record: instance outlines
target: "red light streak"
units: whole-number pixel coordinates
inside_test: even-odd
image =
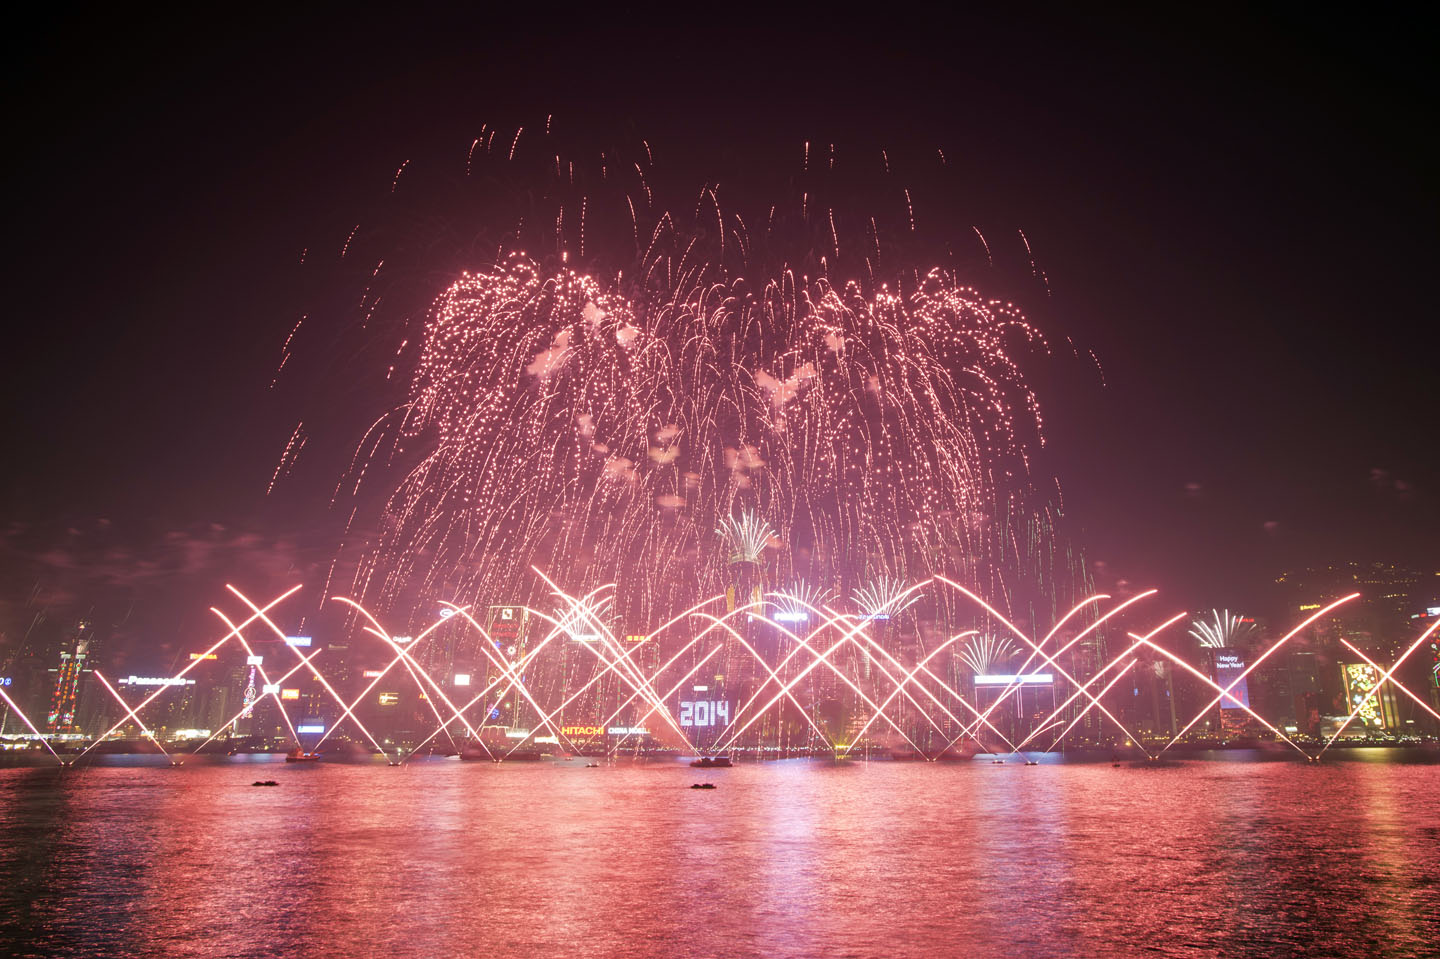
[[[1177,741],[1206,714],[1217,705],[1256,668],[1266,659],[1283,645],[1311,624],[1341,605],[1359,597],[1360,593],[1352,593],[1316,611],[1275,643],[1253,662],[1214,699],[1195,715],[1190,721],[1165,747],[1166,750]],[[1202,675],[1206,682],[1215,685]]]
[[[1317,757],[1324,754],[1355,718],[1361,709],[1372,697],[1376,696],[1386,682],[1391,681],[1393,674],[1414,651],[1418,649],[1440,626],[1440,620],[1426,629],[1405,651],[1365,695],[1361,702],[1357,703],[1345,720],[1323,747]]]
[[[93,674],[116,700],[126,712],[128,718],[134,720],[144,734],[161,752],[171,764],[175,765],[174,761],[134,710],[130,708],[126,702],[104,677],[99,670],[95,669]]]
[[[238,627],[232,628],[230,632],[202,653],[202,657],[218,650],[224,643],[238,635],[238,631],[247,627],[266,612],[301,589],[301,584],[296,584],[246,620]],[[107,738],[123,724],[122,720],[103,734],[76,757],[76,762],[92,749],[101,741]],[[160,687],[137,706],[136,711],[142,710],[170,687]],[[192,661],[172,678],[181,678],[205,660],[201,658]]]
[[[66,765],[65,761],[61,759],[48,741],[38,730],[26,715],[4,690],[0,686],[0,696],[13,712],[20,717],[31,731],[62,766]]]
[[[1430,715],[1440,721],[1440,715],[1420,697],[1393,677],[1390,681]],[[1341,642],[1352,652],[1373,668],[1379,673],[1383,671],[1380,666],[1348,641],[1342,638]],[[1377,683],[1377,688],[1381,685]]]

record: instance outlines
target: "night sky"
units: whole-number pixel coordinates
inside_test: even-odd
[[[225,577],[263,590],[322,562],[327,547],[304,497],[277,503],[264,492],[296,415],[267,390],[282,340],[314,295],[297,266],[301,250],[333,253],[385,195],[402,161],[416,178],[457,175],[479,126],[542,125],[547,114],[576,149],[647,139],[664,174],[692,196],[705,181],[779,182],[798,171],[803,144],[835,144],[841,164],[946,153],[945,176],[915,173],[916,217],[944,218],[957,241],[977,224],[997,247],[995,268],[970,249],[967,280],[1014,299],[1061,350],[1067,339],[1100,357],[1106,384],[1077,364],[1039,363],[1035,374],[1051,443],[1041,464],[1060,478],[1074,535],[1109,578],[1158,587],[1191,608],[1263,603],[1275,575],[1293,565],[1379,560],[1435,564],[1440,533],[1440,433],[1435,395],[1435,84],[1423,28],[1408,22],[1206,12],[1196,21],[1081,20],[1062,13],[1006,22],[957,14],[942,22],[892,7],[880,19],[785,22],[774,15],[683,24],[654,14],[406,19],[358,14],[265,22],[137,21],[117,13],[51,19],[7,37],[6,445],[0,482],[0,630],[12,638],[47,604],[55,621],[95,603],[134,605],[129,633],[159,645],[205,620]],[[1031,276],[1016,231],[1023,229],[1050,290]],[[339,455],[358,437],[340,435],[317,455]]]

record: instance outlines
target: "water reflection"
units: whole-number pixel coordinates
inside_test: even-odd
[[[1326,765],[1197,761],[1158,766],[786,762],[702,772],[680,765],[476,764],[436,760],[401,767],[255,765],[196,760],[180,769],[117,762],[79,771],[0,769],[0,940],[20,955],[244,956],[464,955],[663,956],[896,956],[1112,954],[1431,954],[1440,934],[1439,766],[1357,755]],[[719,784],[713,792],[687,788],[702,778]],[[256,778],[275,778],[278,788],[253,787]]]

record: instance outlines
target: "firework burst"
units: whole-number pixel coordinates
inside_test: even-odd
[[[1192,622],[1189,634],[1197,639],[1202,647],[1213,648],[1227,648],[1233,646],[1236,641],[1243,638],[1252,628],[1252,623],[1244,622],[1240,616],[1230,614],[1228,610],[1212,610],[1210,621],[1197,619]]]
[[[852,599],[863,615],[870,619],[893,619],[921,598],[921,591],[900,578],[881,575],[853,590]]]
[[[646,632],[706,593],[745,603],[801,579],[853,600],[870,616],[895,615],[912,603],[898,588],[943,572],[1010,595],[1028,579],[1054,586],[1053,516],[1032,480],[1032,453],[1044,443],[1040,407],[1022,368],[1047,343],[1017,308],[961,282],[958,271],[940,268],[954,237],[920,238],[909,190],[894,190],[895,210],[856,211],[818,182],[836,165],[833,148],[795,196],[742,214],[726,208],[712,185],[676,209],[694,210],[693,228],[658,205],[649,147],[632,162],[602,156],[598,176],[558,153],[548,124],[524,132],[487,130],[466,145],[464,196],[428,193],[416,163],[386,175],[399,234],[425,241],[371,253],[368,240],[384,231],[346,227],[340,259],[365,288],[346,336],[394,389],[393,404],[366,428],[330,499],[342,546],[323,587],[356,595],[372,608],[419,616],[443,600],[487,606],[543,604],[536,568],[575,595],[614,583],[611,621],[625,632]],[[296,428],[275,476],[286,480],[307,435],[306,466],[316,461],[318,412]],[[303,351],[292,329],[281,355],[289,379]],[[436,254],[463,217],[467,239]]]
[[[781,576],[803,574],[834,582],[862,565],[894,577],[930,573],[987,550],[976,518],[995,513],[997,476],[1024,477],[1026,456],[1017,419],[1034,416],[1035,402],[1005,344],[1035,335],[1020,317],[935,271],[913,293],[863,296],[859,289],[784,275],[757,290],[746,281],[701,284],[636,301],[569,270],[548,273],[518,255],[493,272],[463,276],[435,304],[408,401],[384,422],[354,480],[378,457],[407,464],[385,505],[380,541],[358,577],[361,588],[390,602],[418,583],[421,592],[492,598],[527,595],[531,565],[586,587],[617,581],[621,614],[653,620],[700,583],[723,585],[728,563],[772,564]]]
[[[968,640],[960,654],[961,660],[974,671],[975,675],[990,675],[996,666],[1003,664],[1018,652],[1018,648],[1008,639],[987,634],[975,636]]]

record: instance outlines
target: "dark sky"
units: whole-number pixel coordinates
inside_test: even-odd
[[[16,631],[31,586],[50,584],[57,607],[85,604],[83,568],[92,564],[179,623],[214,600],[203,591],[257,563],[281,580],[308,545],[262,496],[293,416],[264,397],[280,344],[306,300],[295,266],[302,248],[334,250],[409,158],[419,176],[461,156],[482,123],[513,128],[551,115],[582,144],[647,137],[667,175],[693,189],[703,182],[797,166],[802,143],[837,143],[840,157],[947,153],[947,178],[917,181],[917,215],[952,218],[955,237],[979,224],[1011,248],[1023,228],[1051,288],[994,278],[1046,332],[1098,354],[1108,385],[1072,375],[1039,376],[1051,445],[1045,465],[1060,477],[1078,538],[1116,576],[1161,587],[1192,607],[1262,602],[1266,584],[1286,566],[1351,559],[1437,563],[1440,516],[1440,442],[1435,395],[1435,87],[1425,27],[1396,17],[1197,11],[1190,20],[1040,14],[1017,20],[953,13],[940,20],[896,7],[868,20],[732,18],[717,8],[702,25],[646,13],[459,17],[352,13],[264,21],[138,20],[124,13],[64,16],[10,34],[8,48],[6,448],[0,502],[6,533],[2,630]]]

